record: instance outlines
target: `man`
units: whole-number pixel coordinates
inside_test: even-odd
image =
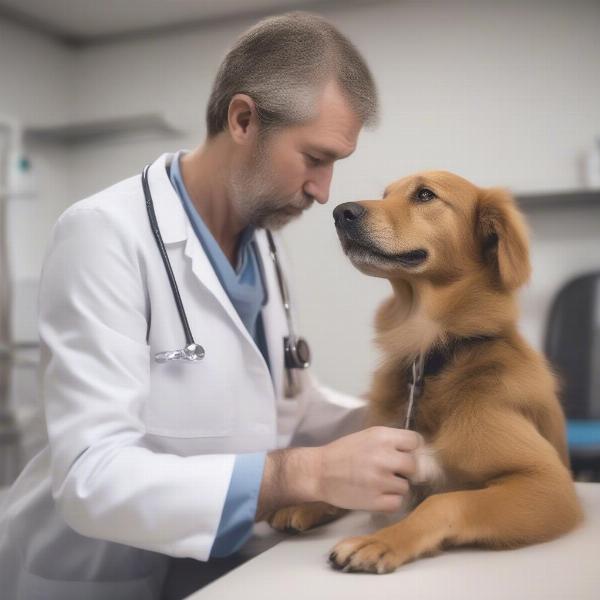
[[[363,410],[335,400],[316,384],[309,370],[284,368],[283,339],[290,334],[281,296],[282,291],[265,228],[279,229],[316,201],[327,203],[334,162],[353,153],[361,127],[376,117],[376,97],[371,75],[355,47],[325,20],[302,12],[264,20],[243,35],[226,57],[217,76],[207,110],[207,141],[193,151],[161,156],[148,170],[148,182],[164,243],[191,327],[206,350],[202,360],[157,362],[155,354],[183,346],[181,323],[161,258],[150,228],[139,175],[77,203],[63,214],[54,230],[41,279],[39,324],[42,347],[41,381],[50,444],[32,460],[11,490],[0,528],[0,578],[5,598],[160,598],[171,556],[204,561],[236,552],[249,537],[253,524],[284,506],[319,500],[344,508],[387,511],[399,508],[416,464],[411,453],[419,442],[415,433],[385,428],[361,429]]]

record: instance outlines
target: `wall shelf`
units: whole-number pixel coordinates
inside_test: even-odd
[[[157,134],[163,137],[171,137],[181,135],[183,132],[168,121],[164,115],[157,113],[148,113],[121,117],[76,122],[54,125],[37,125],[27,126],[24,131],[26,138],[35,141],[40,141],[70,145],[96,142],[105,139],[141,134]]]
[[[521,209],[526,212],[554,210],[569,210],[587,208],[600,208],[600,189],[596,190],[577,190],[558,192],[515,193],[514,195]]]

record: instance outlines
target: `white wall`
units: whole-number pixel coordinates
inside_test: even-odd
[[[303,334],[312,342],[317,373],[328,383],[348,392],[364,392],[377,358],[370,343],[373,311],[387,292],[387,283],[356,273],[340,252],[330,213],[338,202],[378,196],[389,181],[423,168],[451,169],[481,185],[506,185],[518,191],[578,188],[580,184],[577,158],[600,130],[600,4],[594,0],[561,2],[540,1],[468,2],[439,0],[432,2],[373,2],[368,6],[322,11],[362,50],[379,84],[382,106],[381,126],[374,132],[363,132],[356,154],[336,166],[330,204],[316,207],[284,232],[294,268],[294,286]],[[161,151],[196,145],[204,135],[204,109],[216,68],[229,45],[251,22],[238,20],[209,27],[92,46],[65,55],[57,82],[67,89],[72,117],[85,118],[163,110],[184,126],[187,135],[177,140],[135,140],[79,148],[69,154],[69,200],[75,200],[135,171]],[[523,331],[539,347],[550,295],[568,274],[600,264],[599,208],[583,213],[551,213],[532,216],[534,278],[523,294]],[[65,63],[70,71],[70,81],[64,78]]]
[[[68,119],[72,111],[70,88],[71,88],[70,53],[63,45],[46,36],[0,17],[0,113],[15,116],[28,123],[43,121],[62,121]]]

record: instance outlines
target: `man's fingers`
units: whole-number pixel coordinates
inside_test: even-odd
[[[398,476],[394,476],[387,479],[386,480],[383,490],[383,494],[389,494],[405,496],[410,490],[410,485],[407,479],[403,477]]]
[[[421,435],[414,431],[403,429],[395,429],[393,433],[393,439],[394,447],[398,450],[407,452],[413,451],[425,443]]]
[[[395,512],[400,510],[404,502],[404,499],[402,495],[389,494],[381,496],[378,501],[376,507],[373,509],[379,512]]]
[[[391,464],[392,472],[395,474],[402,477],[409,478],[415,475],[417,471],[417,462],[414,454],[407,452],[397,452],[392,465]]]

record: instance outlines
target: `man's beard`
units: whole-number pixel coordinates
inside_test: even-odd
[[[271,162],[266,147],[266,140],[257,142],[255,159],[232,177],[230,188],[231,199],[239,216],[244,223],[257,228],[279,229],[295,218],[301,215],[303,211],[311,205],[314,199],[306,196],[302,191],[284,197],[277,191],[269,166]]]
[[[309,200],[300,192],[284,199],[280,196],[273,193],[256,196],[248,203],[252,208],[249,218],[249,224],[258,228],[266,228],[275,230],[279,229],[294,219],[300,216],[305,209],[313,202]]]

